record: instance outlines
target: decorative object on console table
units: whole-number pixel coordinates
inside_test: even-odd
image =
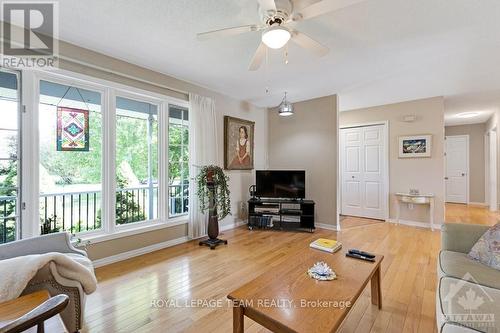
[[[250,121],[245,120],[228,116],[224,116],[224,168],[228,170],[252,170],[254,167],[254,129],[255,123]]]
[[[411,136],[399,136],[399,158],[410,158],[431,157],[432,145],[432,135],[415,135]]]
[[[209,215],[209,219],[207,231],[209,238],[199,242],[199,245],[207,245],[212,249],[221,244],[227,244],[227,240],[222,240],[218,238],[219,230],[218,220],[223,218],[231,214],[230,197],[230,193],[227,182],[229,181],[229,177],[225,175],[223,171],[220,167],[213,165],[203,166],[197,177],[198,192],[197,193],[200,204],[200,211],[205,213],[208,209]]]

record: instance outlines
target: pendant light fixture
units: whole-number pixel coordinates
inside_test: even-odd
[[[293,105],[288,101],[287,100],[287,94],[285,91],[284,97],[278,108],[279,108],[279,115],[282,116],[289,116],[293,115]]]

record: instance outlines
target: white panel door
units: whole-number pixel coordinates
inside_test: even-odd
[[[347,215],[381,219],[386,218],[386,199],[387,201],[386,187],[384,182],[385,168],[384,160],[386,151],[384,137],[384,132],[385,126],[381,125],[373,126],[360,127],[341,129],[341,181],[342,191],[341,196],[342,204],[341,206],[343,215]]]
[[[447,136],[445,141],[446,143],[446,154],[445,158],[446,162],[446,174],[445,178],[446,190],[446,202],[461,203],[467,203],[468,181],[468,167],[469,163],[468,158],[468,136]]]

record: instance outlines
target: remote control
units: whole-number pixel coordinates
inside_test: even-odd
[[[375,258],[375,255],[369,253],[356,249],[350,249],[348,252],[352,254],[357,254],[366,257],[371,258]]]
[[[346,255],[348,257],[359,259],[371,262],[375,262],[375,259],[352,253],[347,252]]]

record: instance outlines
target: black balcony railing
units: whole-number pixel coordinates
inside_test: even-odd
[[[183,184],[175,185],[169,185],[169,216],[172,217],[185,214],[188,212],[189,198],[189,184],[187,181]]]
[[[62,231],[68,231],[72,233],[101,229],[101,191],[86,191],[84,192],[70,192],[44,193],[40,195],[40,222],[41,233],[44,234]]]
[[[44,193],[40,195],[40,230],[42,234],[64,231],[75,233],[101,229],[101,191],[79,191],[73,192]],[[151,190],[148,186],[129,188],[117,189],[116,224],[122,224],[132,223],[148,219],[158,218],[158,188],[156,184]],[[17,196],[0,196],[0,244],[16,240],[17,202]],[[189,200],[188,186],[184,185],[169,185],[169,216],[175,216],[187,213]],[[152,190],[153,201],[148,200]]]
[[[17,196],[0,196],[0,244],[12,241],[16,239],[16,222],[17,218],[16,214],[17,208]]]
[[[64,231],[75,233],[87,231],[97,230],[102,227],[102,217],[101,206],[102,198],[101,191],[90,191],[80,192],[73,192],[45,193],[40,195],[40,226],[42,234]],[[116,206],[115,211],[117,224],[124,224],[136,222],[144,220],[157,218],[158,214],[158,187],[156,185],[152,187],[145,186],[139,187],[118,189],[116,193]],[[151,195],[153,200],[148,200]]]

